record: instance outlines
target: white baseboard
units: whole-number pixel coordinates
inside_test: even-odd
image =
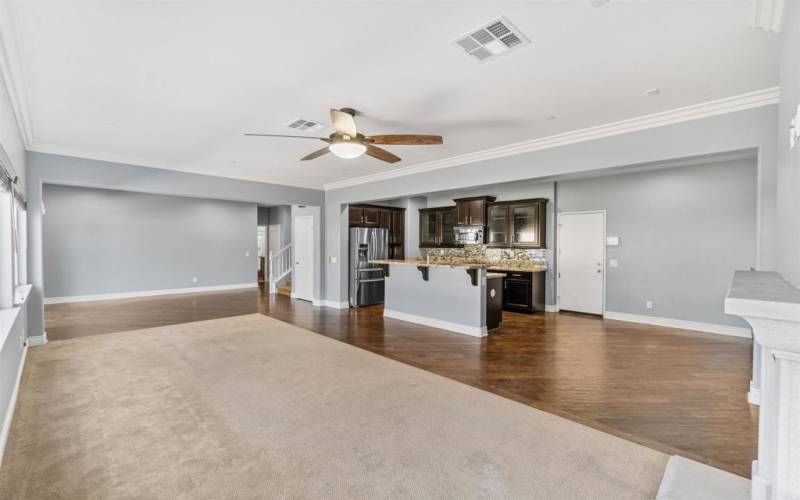
[[[558,305],[554,305],[546,304],[545,307],[545,312],[559,312],[559,308]]]
[[[748,328],[700,322],[675,319],[652,316],[631,314],[609,311],[605,311],[603,315],[605,319],[624,321],[689,330],[732,336],[748,338],[752,338],[752,331]]]
[[[256,282],[251,283],[246,283],[226,285],[190,287],[185,288],[169,289],[115,293],[76,296],[58,297],[49,297],[44,299],[44,304],[52,304],[95,301],[122,299],[166,295],[196,293],[218,291],[253,288],[259,286]]]
[[[9,402],[0,431],[0,467],[2,466],[2,462],[9,434],[20,387],[21,379],[26,360],[28,346],[24,345],[22,354],[15,384]]]
[[[761,397],[760,392],[760,388],[754,387],[752,379],[750,383],[750,388],[748,394],[747,399],[750,404],[756,405],[760,405],[760,401]]]
[[[316,299],[312,302],[314,306],[321,307],[327,307],[337,309],[348,309],[350,306],[348,301],[341,302],[333,300],[320,300]]]
[[[486,336],[488,332],[486,327],[478,327],[450,322],[402,312],[384,309],[384,317],[392,318],[450,331],[475,337],[481,337]]]
[[[46,331],[40,336],[32,336],[27,338],[26,341],[27,345],[32,347],[44,345],[48,343]]]

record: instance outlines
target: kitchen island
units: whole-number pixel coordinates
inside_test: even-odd
[[[480,263],[456,263],[430,262],[423,260],[372,260],[371,263],[388,266],[385,282],[384,316],[478,337],[486,336],[489,330],[487,318],[491,327],[500,322],[491,320],[502,312],[503,276],[487,272],[488,268],[497,269],[505,266]]]

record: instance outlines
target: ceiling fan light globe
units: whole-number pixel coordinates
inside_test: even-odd
[[[359,142],[351,141],[346,141],[342,142],[336,142],[330,145],[329,148],[330,152],[339,157],[345,159],[351,159],[356,158],[364,154],[367,149],[365,145]]]

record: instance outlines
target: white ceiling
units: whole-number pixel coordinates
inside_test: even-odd
[[[268,2],[11,2],[9,6],[20,64],[15,77],[25,85],[33,149],[216,175],[320,188],[325,183],[365,175],[763,89],[778,84],[778,35],[752,29],[752,4],[747,1],[613,1],[596,9],[587,0],[571,2]],[[367,157],[347,161],[330,155],[310,162],[298,162],[299,157],[324,145],[313,141],[243,137],[243,132],[294,133],[284,125],[297,118],[328,121],[327,108],[349,106],[361,111],[357,124],[366,133],[433,133],[445,136],[444,146],[388,146],[404,160],[392,166]],[[475,62],[449,41],[502,13],[531,39],[531,45],[483,64]],[[662,95],[648,98],[645,90],[660,87]]]

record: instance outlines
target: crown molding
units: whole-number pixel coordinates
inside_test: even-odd
[[[17,122],[23,142],[26,148],[34,144],[34,136],[32,122],[30,115],[21,60],[19,54],[16,33],[11,13],[7,4],[0,1],[0,76],[5,84]]]
[[[771,31],[777,33],[781,32],[782,28],[784,9],[786,0],[754,0],[754,26],[765,31]]]
[[[486,160],[494,159],[624,134],[761,107],[777,104],[780,99],[780,87],[773,87],[726,98],[610,123],[479,151],[419,164],[384,172],[351,178],[323,184],[326,191],[443,169]]]

